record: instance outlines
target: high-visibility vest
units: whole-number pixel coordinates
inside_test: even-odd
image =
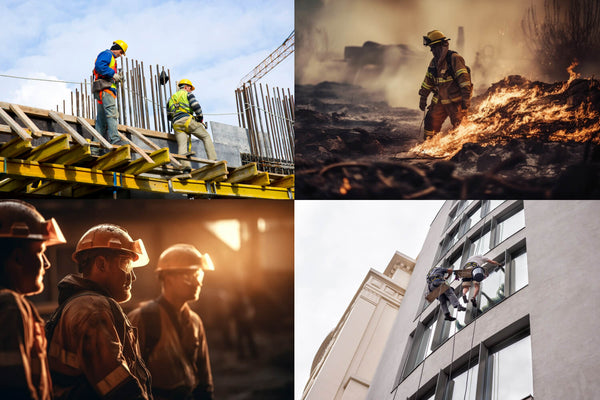
[[[113,69],[116,75],[117,71],[117,65],[115,57],[111,54],[111,60],[109,64],[109,68]],[[94,67],[93,73],[94,77],[94,81],[100,78],[104,78],[104,76],[99,75],[97,72],[95,68]],[[112,91],[113,89],[115,94],[117,90],[116,85],[116,84],[113,82],[110,88]]]
[[[188,100],[188,93],[185,89],[181,89],[171,96],[168,103],[168,111],[174,115],[174,120],[178,119],[177,114],[182,112],[190,115],[194,114]]]

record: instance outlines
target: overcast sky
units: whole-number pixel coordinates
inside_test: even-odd
[[[343,201],[295,201],[295,398],[299,400],[309,376],[314,355],[329,332],[334,329],[370,268],[382,273],[397,250],[413,258],[418,256],[432,221],[442,205],[443,201]]]
[[[241,79],[273,51],[279,47],[294,29],[294,0],[249,0],[245,1],[223,0],[196,1],[188,0],[106,0],[99,2],[83,0],[1,0],[0,5],[0,74],[81,82],[90,76],[96,56],[118,39],[124,40],[129,46],[127,57],[143,61],[147,72],[148,64],[163,66],[170,69],[174,80],[189,78],[196,88],[195,93],[203,109],[206,119],[237,125],[237,116],[211,116],[207,114],[236,113],[234,90]],[[79,85],[39,82],[0,77],[0,100],[45,109],[54,108],[65,99],[70,103],[70,91]],[[294,91],[293,73],[294,59],[293,54],[258,82]]]

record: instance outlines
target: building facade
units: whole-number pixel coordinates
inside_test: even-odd
[[[382,354],[385,344],[412,273],[416,261],[400,252],[396,252],[383,273],[370,269],[351,302],[336,327],[326,338],[314,358],[309,379],[303,392],[302,399],[309,400],[335,399],[340,400],[364,400],[372,378]]]
[[[595,273],[600,255],[600,201],[526,201],[447,201],[434,220],[415,266],[413,274],[367,396],[368,400],[460,400],[587,399],[598,398],[600,383],[598,379],[600,334],[600,284]],[[476,306],[468,302],[466,312],[451,311],[456,321],[446,321],[437,300],[427,303],[426,274],[433,267],[461,268],[469,256],[479,254],[505,264],[500,268],[494,268],[482,283]],[[460,299],[460,280],[451,284]]]

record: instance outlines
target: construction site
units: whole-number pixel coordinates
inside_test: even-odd
[[[380,2],[371,14],[359,0],[344,11],[339,3],[322,3],[299,14],[306,23],[298,33],[303,49],[298,48],[296,78],[296,147],[297,187],[302,198],[384,198],[417,199],[486,198],[600,198],[600,82],[597,78],[599,61],[596,56],[600,7],[592,2],[566,2],[563,8],[553,1],[539,1],[529,7],[513,1],[501,10],[492,6],[468,2],[459,7],[415,3],[393,6]],[[447,120],[439,133],[426,141],[424,134],[425,109],[419,112],[419,90],[431,53],[417,39],[438,26],[446,29],[450,48],[463,55],[470,72],[473,94],[466,116],[455,129]],[[359,21],[363,31],[347,31],[354,21]],[[437,25],[423,25],[419,19],[439,21]],[[405,24],[392,21],[388,15],[398,15]],[[576,47],[569,39],[582,33]],[[456,22],[448,24],[448,17],[455,17]],[[336,23],[341,18],[347,25]],[[369,29],[378,24],[379,30]]]
[[[71,94],[53,109],[42,109],[0,101],[0,191],[10,196],[93,198],[245,198],[294,199],[294,96],[289,88],[270,87],[258,81],[294,51],[294,31],[279,47],[240,80],[238,87],[232,95],[236,98],[238,127],[214,121],[208,121],[218,160],[208,159],[201,141],[189,140],[187,154],[177,154],[177,143],[167,116],[167,103],[179,86],[165,66],[144,65],[143,61],[123,57],[117,60],[117,67],[125,79],[117,88],[118,132],[122,145],[112,145],[96,128],[97,105],[92,92],[93,76],[85,78]],[[191,163],[191,168],[186,169],[181,161]]]

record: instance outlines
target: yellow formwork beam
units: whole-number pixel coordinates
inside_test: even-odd
[[[52,162],[58,164],[70,165],[74,164],[91,157],[91,151],[90,146],[80,146],[79,144],[75,144],[70,147],[69,151],[62,155],[57,159]]]
[[[170,161],[168,148],[161,148],[151,153],[149,156],[152,162],[152,163],[147,162],[145,158],[140,158],[130,163],[122,172],[128,174],[137,175],[149,171],[156,167],[169,163]]]
[[[223,160],[211,165],[207,165],[198,169],[191,171],[191,175],[192,179],[198,180],[209,181],[221,181],[227,179],[228,172],[227,167],[227,162]]]
[[[288,175],[284,177],[274,181],[270,183],[270,186],[277,187],[289,188],[293,188],[295,185],[295,175]]]
[[[254,177],[258,174],[256,163],[250,163],[243,166],[237,168],[229,174],[227,182],[232,183],[237,183],[245,181]]]
[[[103,170],[110,170],[123,165],[131,161],[131,150],[129,145],[123,145],[98,158],[93,166],[94,169]]]
[[[268,172],[258,172],[256,175],[249,179],[245,181],[244,182],[244,183],[252,185],[267,186],[270,184],[270,181]]]
[[[0,148],[0,157],[17,157],[24,154],[32,149],[31,141],[21,139],[20,137],[15,137],[15,138],[3,144]]]
[[[86,185],[100,187],[130,190],[138,190],[156,193],[178,193],[193,196],[218,197],[236,197],[282,199],[291,199],[295,196],[293,190],[283,188],[267,187],[252,185],[210,182],[195,180],[181,180],[177,179],[169,180],[153,177],[137,176],[120,172],[104,171],[81,167],[42,163],[30,161],[0,157],[0,174],[4,174],[10,178],[15,177],[19,179],[39,179],[48,181],[69,183],[82,185],[80,189],[73,189],[74,196],[82,192]]]
[[[70,150],[68,134],[61,134],[42,144],[32,149],[30,154],[25,158],[30,161],[44,162],[55,159]]]
[[[72,186],[72,183],[59,182],[52,181],[50,182],[46,182],[42,184],[35,188],[29,186],[27,190],[27,194],[46,195],[51,195],[64,190]]]

